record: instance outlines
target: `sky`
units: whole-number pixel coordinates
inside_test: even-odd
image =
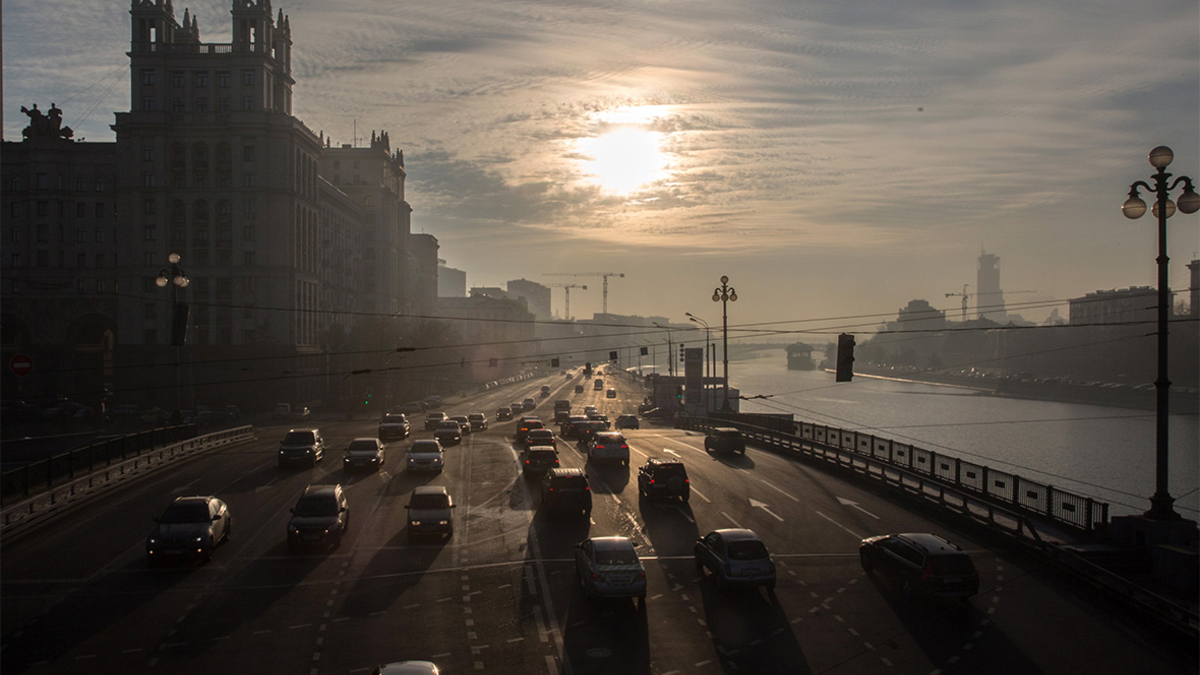
[[[718,326],[722,307],[710,299],[724,274],[739,298],[728,306],[730,326],[772,322],[787,331],[878,324],[918,297],[958,318],[964,283],[973,294],[980,250],[998,255],[1010,310],[1039,322],[1054,308],[1067,317],[1066,300],[1095,290],[1156,285],[1157,227],[1149,215],[1131,222],[1119,212],[1132,183],[1154,173],[1145,157],[1158,144],[1174,148],[1172,173],[1200,178],[1200,4],[1192,0],[870,0],[859,2],[666,0],[398,2],[394,0],[275,0],[293,29],[294,115],[337,143],[365,144],[372,130],[385,130],[405,158],[413,232],[434,234],[447,265],[467,272],[467,286],[503,286],[510,278],[588,286],[571,290],[571,315],[585,319],[602,310],[602,278],[545,276],[551,273],[624,273],[609,280],[608,311],[686,321],[685,311]],[[79,139],[112,141],[113,112],[129,110],[128,0],[5,0],[3,7],[3,135],[17,141],[26,122],[21,105],[57,103]],[[1186,262],[1200,257],[1200,216],[1177,214],[1168,222],[1172,287],[1187,288]],[[190,8],[205,43],[230,42],[230,0],[175,2],[177,20]],[[553,289],[553,312],[564,313],[562,288]]]

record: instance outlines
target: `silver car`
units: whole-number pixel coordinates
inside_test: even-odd
[[[408,536],[410,540],[425,535],[435,535],[439,537],[450,537],[453,533],[453,523],[452,510],[456,507],[444,486],[422,486],[414,489],[409,502],[405,507],[408,512]]]
[[[588,598],[605,597],[638,598],[640,607],[645,608],[646,587],[646,572],[631,541],[626,537],[610,536],[589,538],[575,545],[575,559],[577,576]]]
[[[232,528],[232,517],[224,501],[211,496],[178,497],[155,521],[157,525],[146,541],[147,560],[149,565],[154,565],[168,559],[197,558],[205,562],[211,559],[212,552],[216,545],[230,537]]]
[[[441,471],[444,467],[444,452],[442,446],[437,440],[427,439],[422,439],[414,442],[409,448],[406,466],[408,472],[421,471]]]
[[[694,546],[694,558],[696,569],[701,572],[706,568],[711,572],[718,586],[722,588],[740,586],[763,586],[772,592],[776,584],[776,567],[764,543],[752,530],[731,528],[714,531],[697,540]]]

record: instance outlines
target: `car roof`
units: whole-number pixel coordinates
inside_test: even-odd
[[[928,533],[904,533],[895,535],[919,546],[929,553],[937,553],[941,552],[950,553],[961,553],[962,549],[939,535]]]
[[[319,430],[316,428],[293,428],[289,429],[288,433],[301,432],[306,432],[319,433]]]
[[[647,463],[663,466],[669,466],[676,465],[683,467],[683,462],[677,459],[665,458],[652,457],[647,460]]]
[[[561,467],[559,468],[551,469],[548,475],[554,477],[558,477],[577,476],[586,477],[586,475],[582,469],[571,467]]]
[[[605,537],[595,537],[591,538],[594,549],[598,551],[607,551],[630,550],[635,548],[629,538],[621,536],[607,536]]]
[[[726,432],[724,433],[733,432],[739,432],[739,429],[731,427],[716,427],[711,430],[717,432]]]
[[[335,485],[324,484],[320,485],[308,485],[305,489],[304,496],[312,496],[327,495],[331,496],[335,494],[340,485]]]
[[[486,416],[482,413],[474,412],[468,414],[468,417],[484,417]]]
[[[433,495],[448,494],[446,487],[441,485],[428,485],[424,486],[419,486],[414,488],[413,495]]]
[[[177,498],[172,504],[182,504],[195,503],[207,505],[210,500],[215,498],[211,496],[204,496],[196,495],[194,496],[182,496]]]
[[[730,528],[713,531],[727,541],[744,540],[754,540],[761,541],[761,539],[756,533],[751,530],[743,528]]]
[[[557,454],[557,450],[551,446],[542,446],[534,445],[536,446],[531,446],[528,450],[529,453],[542,452],[548,452],[552,453]]]
[[[386,664],[382,665],[378,669],[381,675],[433,675],[439,672],[436,665],[428,661],[405,661]]]
[[[412,445],[412,449],[416,449],[422,446],[433,446],[440,447],[440,443],[435,439],[419,439],[414,441]]]
[[[622,434],[618,432],[612,431],[602,431],[595,434],[596,438],[623,438]]]

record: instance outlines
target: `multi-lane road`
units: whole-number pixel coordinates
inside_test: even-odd
[[[1055,576],[812,468],[751,448],[744,457],[706,454],[701,436],[661,425],[628,431],[632,466],[591,466],[570,442],[559,443],[563,466],[586,467],[595,497],[591,518],[551,518],[540,511],[537,484],[522,478],[511,438],[514,422],[495,422],[495,408],[532,395],[540,401],[535,413],[552,419],[551,401],[567,397],[577,410],[590,403],[611,415],[634,410],[644,394],[624,380],[609,380],[619,398],[607,399],[581,378],[557,375],[447,402],[448,413],[487,412],[492,426],[449,448],[443,473],[413,476],[404,471],[404,450],[414,438],[429,437],[415,418],[413,438],[389,443],[385,467],[377,474],[346,474],[340,452],[353,437],[374,436],[376,420],[316,421],[332,451],[315,469],[280,470],[274,456],[285,427],[259,427],[256,441],[181,462],[92,501],[3,549],[0,671],[14,673],[234,673],[365,674],[378,663],[406,659],[433,659],[445,673],[911,673],[1194,673],[1195,648],[1161,639],[1110,608],[1063,588]],[[910,607],[891,584],[860,569],[857,544],[866,535],[898,531],[940,532],[969,551],[981,575],[981,592],[963,607]],[[233,536],[206,565],[147,569],[143,543],[155,517],[176,495],[213,494],[227,501],[234,516]],[[751,527],[774,554],[780,578],[774,597],[762,591],[722,592],[696,571],[690,552],[697,536],[722,527]],[[648,597],[644,611],[629,601],[587,602],[574,577],[573,544],[586,536],[625,535],[634,541],[648,571]],[[352,520],[346,539],[336,551],[289,555],[284,534],[290,508],[309,483],[341,483],[348,491]],[[415,486],[446,485],[457,503],[455,534],[445,543],[408,543],[404,505]],[[690,503],[643,503],[637,497],[636,467],[649,456],[674,456],[687,464],[693,489]],[[554,390],[547,400],[535,393],[545,383]]]

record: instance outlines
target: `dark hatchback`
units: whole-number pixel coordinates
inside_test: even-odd
[[[347,500],[341,485],[309,485],[291,512],[293,515],[287,526],[287,538],[289,551],[295,552],[303,547],[323,548],[328,547],[338,548],[349,525],[350,517]]]
[[[580,512],[590,516],[592,508],[592,497],[587,476],[580,468],[552,468],[542,477],[541,494],[543,507],[550,512]]]
[[[865,572],[877,571],[897,584],[902,595],[908,600],[932,600],[941,599],[964,600],[977,594],[979,589],[979,574],[968,554],[959,547],[939,535],[924,533],[904,533],[869,537],[860,543],[860,562]]]

